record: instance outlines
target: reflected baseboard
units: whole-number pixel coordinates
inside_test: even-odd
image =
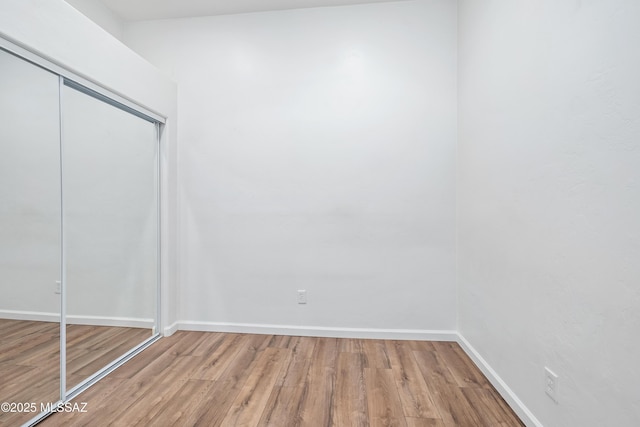
[[[125,327],[150,329],[154,328],[155,323],[153,319],[137,318],[100,316],[66,315],[66,324],[71,325],[110,326],[115,327]],[[0,310],[0,318],[4,319],[49,322],[60,322],[60,313],[54,313],[23,311],[7,310]]]
[[[66,315],[66,324],[79,325],[106,326],[140,328],[151,329],[156,325],[153,319],[141,319],[137,318],[115,317],[87,316],[73,315]]]
[[[0,319],[19,320],[33,321],[54,322],[60,322],[60,313],[38,312],[25,311],[5,310],[0,310]]]

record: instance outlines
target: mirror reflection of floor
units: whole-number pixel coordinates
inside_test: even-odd
[[[72,388],[91,375],[95,373],[151,336],[150,329],[119,327],[75,325],[67,325],[67,389]]]
[[[0,425],[19,425],[29,420],[40,412],[40,403],[58,402],[60,393],[59,379],[60,365],[59,353],[60,343],[60,328],[59,323],[0,319],[0,401],[18,404],[28,404],[35,403],[37,408],[36,412],[0,412]],[[22,409],[16,406],[14,410]]]
[[[50,322],[0,319],[0,402],[35,403],[38,409],[37,413],[21,412],[0,412],[0,425],[19,425],[29,420],[39,413],[40,403],[53,403],[59,401],[60,387],[59,383],[60,363],[59,350],[60,344],[59,323]],[[67,389],[71,388],[151,336],[150,329],[101,326],[67,325]]]

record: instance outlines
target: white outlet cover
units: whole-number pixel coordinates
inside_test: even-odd
[[[298,304],[305,304],[307,303],[307,299],[306,290],[298,290],[298,296],[297,301],[298,299]]]
[[[545,393],[556,403],[558,403],[558,385],[559,378],[557,374],[556,374],[547,367],[545,367]]]

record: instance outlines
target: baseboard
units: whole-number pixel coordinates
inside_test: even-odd
[[[152,329],[155,323],[153,319],[147,319],[120,317],[94,316],[66,315],[66,323],[72,325],[108,326],[117,327],[126,327]],[[33,312],[27,311],[0,310],[0,319],[52,322],[60,323],[60,313]]]
[[[524,404],[497,373],[471,344],[459,333],[457,333],[457,341],[464,351],[473,361],[488,379],[498,392],[520,418],[527,427],[543,427],[542,424]]]
[[[457,341],[458,336],[456,331],[450,330],[430,330],[396,329],[354,328],[320,327],[283,325],[255,324],[190,321],[180,321],[176,323],[178,330],[200,331],[208,332],[243,333],[259,334],[340,338],[385,339],[410,340],[449,341]]]
[[[178,322],[174,322],[173,324],[164,328],[164,336],[167,337],[172,335],[177,331],[179,326]]]
[[[0,310],[0,319],[19,320],[32,321],[53,322],[60,323],[60,313],[38,312],[23,311],[5,310]]]
[[[153,329],[155,325],[154,319],[129,318],[127,317],[111,317],[89,316],[66,315],[66,324],[79,325],[104,326]]]

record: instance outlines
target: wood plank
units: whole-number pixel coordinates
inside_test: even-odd
[[[20,339],[13,339],[10,343],[2,342],[2,351],[0,354],[0,363],[5,363],[20,364],[25,358],[30,356],[33,351],[42,351],[46,349],[51,349],[51,343],[56,340],[54,335],[45,331],[40,331],[33,327],[29,327],[29,331]],[[27,322],[30,323],[39,323],[37,322]]]
[[[270,336],[244,335],[241,349],[226,367],[223,373],[219,376],[219,380],[214,381],[206,397],[201,402],[194,413],[184,420],[185,425],[190,425],[207,427],[221,425],[227,413],[246,381],[271,338]]]
[[[316,343],[312,355],[313,363],[312,365],[314,369],[321,370],[326,367],[335,368],[338,354],[338,339],[334,338],[316,338]]]
[[[335,419],[335,409],[333,405],[336,383],[336,367],[316,366],[321,364],[314,359],[305,384],[307,388],[306,393],[302,393],[299,405],[299,413],[300,425],[305,427],[326,426],[337,425]]]
[[[457,385],[457,382],[438,353],[434,351],[413,351],[413,355],[416,360],[418,366],[422,373],[428,387],[432,384],[439,385]]]
[[[440,418],[431,394],[419,369],[413,356],[411,348],[406,342],[400,341],[386,341],[388,351],[392,368],[401,400],[403,404],[405,416],[419,418]]]
[[[391,369],[389,357],[385,343],[383,340],[364,340],[363,345],[363,349],[366,355],[366,363],[365,367],[370,368],[376,368]]]
[[[105,340],[105,346],[86,351],[88,356],[76,359],[67,359],[67,373],[74,374],[86,378],[126,353],[150,337],[149,331],[140,330],[136,331],[126,331],[116,336],[111,340]],[[68,386],[70,387],[77,384],[68,379]]]
[[[277,335],[272,337],[268,344],[269,347],[282,348],[288,348],[291,341],[295,339],[297,337],[289,336],[279,336]]]
[[[407,341],[413,351],[435,351],[435,349],[432,341]]]
[[[452,405],[452,390],[457,390],[458,386],[456,381],[444,362],[436,351],[413,351],[413,355],[422,373],[428,388],[431,392],[437,411],[446,426],[455,426],[459,423],[463,422],[470,423],[467,413],[467,405],[463,400],[461,409]],[[453,398],[460,399],[460,396],[454,394]]]
[[[301,408],[305,396],[308,392],[308,383],[303,383],[302,385],[289,387],[279,386],[275,386],[271,394],[263,412],[258,426],[274,426],[272,427],[289,426],[291,427],[303,425],[303,420]]]
[[[175,396],[189,380],[192,373],[197,367],[201,361],[201,358],[194,356],[187,355],[178,357],[175,364],[169,369],[166,372],[159,381],[157,387],[162,391],[159,393],[149,393],[142,396],[120,415],[114,418],[114,423],[130,426],[137,425],[148,425],[151,419],[168,404],[172,403],[175,399]]]
[[[224,340],[227,334],[219,333],[214,333],[200,332],[195,346],[189,353],[190,356],[203,357],[208,356],[218,348]]]
[[[313,353],[315,345],[315,341],[310,338],[295,337],[297,338],[289,342],[290,355],[287,366],[282,371],[276,383],[277,386],[292,387],[297,387],[306,380],[311,363],[311,357]]]
[[[451,342],[438,342],[433,343],[434,347],[443,360],[456,381],[459,387],[480,387],[491,388],[490,384],[479,369],[473,363],[464,352],[457,343]]]
[[[224,426],[253,426],[257,425],[275,384],[279,374],[290,354],[289,350],[272,347],[268,347],[263,352],[253,369],[245,384],[231,406],[221,425]]]
[[[335,426],[369,426],[367,401],[364,380],[364,366],[363,361],[359,354],[347,352],[342,352],[338,354],[335,387],[335,391],[332,402]]]
[[[100,381],[100,387],[93,386],[76,398],[73,402],[86,403],[86,407],[87,413],[72,412],[68,413],[61,412],[47,418],[37,425],[40,427],[75,426],[91,425],[89,424],[97,425],[100,420],[86,415],[93,414],[98,403],[109,399],[111,395],[117,391],[122,385],[125,380],[117,378],[107,377]]]
[[[146,417],[140,420],[136,426],[143,427],[157,425],[193,425],[194,421],[190,424],[185,422],[189,417],[196,413],[198,408],[209,393],[213,392],[215,382],[211,381],[191,379],[187,381],[165,405],[159,408],[157,412],[151,419],[147,421]]]
[[[168,367],[177,356],[175,349],[177,345],[188,333],[182,332],[178,332],[171,336],[161,339],[145,350],[143,357],[142,353],[137,355],[124,365],[120,367],[109,376],[120,378],[131,379],[143,370],[146,370],[146,375],[153,376],[161,372]],[[150,365],[150,361],[156,362]]]
[[[485,426],[481,418],[472,405],[468,401],[462,392],[460,387],[444,385],[439,387],[437,400],[438,402],[438,409],[446,426],[449,427],[478,427]]]
[[[339,348],[339,352],[360,353],[364,353],[364,341],[366,340],[360,339],[338,339]]]
[[[196,379],[215,381],[218,379],[243,347],[242,342],[246,340],[246,336],[239,334],[229,334],[213,348],[209,356],[205,357],[202,364],[192,378]]]
[[[308,387],[307,393],[303,395],[300,404],[300,425],[305,427],[326,426],[335,425],[335,413],[333,403],[334,399],[338,352],[339,343],[337,338],[312,338],[315,342],[312,354],[306,382]]]
[[[21,321],[14,321],[20,323],[11,323],[9,327],[10,330],[3,334],[3,355],[9,349],[13,347],[12,344],[16,343],[20,344],[26,341],[33,336],[38,336],[44,334],[49,334],[53,332],[49,329],[52,325],[52,322]]]
[[[397,389],[393,372],[389,369],[384,369],[366,368],[364,371],[365,377],[366,393],[368,405],[369,417],[372,426],[390,426],[406,427],[406,423],[403,409]]]
[[[96,406],[92,411],[91,415],[97,419],[110,419],[114,424],[125,425],[129,425],[132,419],[134,424],[140,414],[138,408],[144,406],[146,398],[148,404],[155,400],[163,401],[167,393],[167,388],[172,387],[176,384],[182,384],[186,381],[187,377],[183,370],[189,366],[191,362],[188,357],[174,357],[175,362],[170,368],[165,370],[162,374],[155,378],[143,377],[138,381],[130,381],[109,399]],[[147,406],[148,410],[152,411],[152,406]],[[157,389],[158,393],[153,393],[153,389]],[[114,413],[114,408],[117,408],[117,413]]]
[[[492,426],[496,426],[506,422],[506,425],[515,426],[524,426],[513,411],[499,395],[496,391],[484,388],[474,388],[466,387],[461,389],[463,394],[485,425]]]
[[[310,386],[310,371],[318,339],[307,337],[295,337],[285,343],[287,344],[283,347],[291,350],[289,362],[284,368],[267,404],[259,425],[264,426],[289,426],[318,425],[319,418],[305,417],[306,411],[305,409],[309,403],[309,390],[319,381],[311,381],[314,384]],[[325,356],[320,358],[322,366],[331,359],[331,340],[324,340],[324,349],[320,350]],[[325,397],[325,403],[328,408],[331,404],[331,396],[327,397],[322,391],[328,378],[324,377],[320,380],[322,385],[316,389],[320,392],[319,397]],[[315,373],[322,372],[324,376],[324,366]],[[328,374],[332,377],[334,372],[332,368]],[[320,408],[319,412],[323,418],[324,411]],[[336,346],[332,349],[335,355]]]
[[[431,419],[419,418],[407,417],[405,419],[408,427],[446,427],[445,423],[439,419]]]

